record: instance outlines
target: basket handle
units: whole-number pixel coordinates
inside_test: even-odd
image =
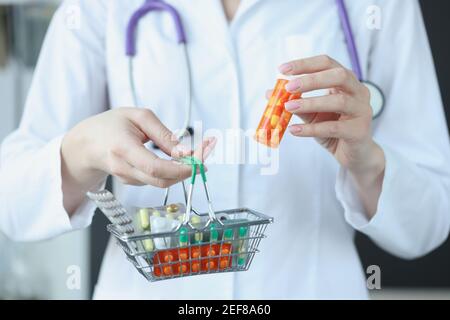
[[[193,229],[197,229],[190,224],[190,218],[193,211],[192,206],[192,201],[193,189],[195,184],[197,173],[197,169],[199,169],[203,184],[208,204],[208,211],[209,219],[205,227],[208,227],[211,223],[216,222],[223,224],[217,218],[212,206],[212,203],[207,183],[207,179],[203,162],[196,158],[192,156],[180,159],[180,162],[187,165],[191,165],[192,169],[192,172],[187,200],[186,209],[186,213],[182,225],[184,226],[189,225]]]

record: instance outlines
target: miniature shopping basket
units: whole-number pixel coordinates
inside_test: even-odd
[[[203,164],[198,160],[192,157],[181,159],[181,163],[192,165],[192,173],[188,195],[183,182],[185,204],[167,204],[169,189],[166,190],[166,195],[163,206],[151,208],[135,208],[132,215],[121,205],[109,191],[104,190],[99,192],[87,194],[112,223],[108,226],[108,230],[116,239],[128,258],[142,275],[150,282],[204,274],[244,271],[248,270],[256,253],[260,242],[265,236],[265,231],[268,224],[273,222],[272,218],[249,209],[238,209],[214,212],[208,188],[206,176]],[[192,206],[192,194],[198,170],[202,178],[208,204],[208,213],[198,213]]]

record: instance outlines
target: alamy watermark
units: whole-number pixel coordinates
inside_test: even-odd
[[[368,289],[371,290],[381,290],[381,268],[377,265],[371,265],[367,267],[366,272],[367,277],[366,284]]]
[[[81,29],[81,10],[79,6],[77,5],[69,5],[65,8],[64,15],[64,22],[66,27],[70,30],[77,30]]]
[[[370,30],[381,30],[382,26],[382,10],[380,6],[375,5],[371,5],[367,7],[366,12],[366,27]]]
[[[67,277],[66,280],[66,286],[68,290],[81,290],[81,270],[80,266],[76,265],[69,265],[66,270]]]

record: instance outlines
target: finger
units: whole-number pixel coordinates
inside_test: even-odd
[[[203,163],[206,159],[207,159],[215,147],[218,140],[214,137],[209,137],[211,138],[208,138],[203,141],[201,146],[194,151],[194,155],[197,159],[201,159]]]
[[[349,125],[349,121],[327,121],[325,122],[316,123],[293,125],[288,128],[292,135],[300,137],[328,138],[348,139],[352,139],[357,138],[356,130],[352,130],[351,125]]]
[[[176,180],[170,179],[163,179],[151,177],[140,171],[122,159],[121,161],[117,163],[116,172],[115,176],[119,178],[122,183],[132,185],[139,186],[146,185],[150,185],[161,188],[166,188],[180,181]]]
[[[338,88],[349,93],[356,93],[361,85],[361,84],[357,79],[353,72],[344,68],[335,68],[302,76],[302,77],[291,80],[286,86],[286,91],[293,93],[304,93],[323,89]]]
[[[171,179],[179,181],[183,180],[189,177],[191,172],[190,167],[186,165],[180,164],[170,160],[165,160],[158,157],[142,145],[133,145],[128,148],[128,150],[121,155],[128,163],[145,174],[150,177],[162,179]]]
[[[158,118],[151,110],[145,109],[139,109],[137,108],[130,113],[130,118],[137,127],[166,154],[174,158],[180,157],[184,154],[186,155],[190,151],[181,145],[174,135]]]
[[[290,61],[290,62],[283,64],[278,68],[280,72],[286,75],[300,75],[313,73],[335,68],[342,67],[338,62],[330,57],[325,55],[322,55],[309,58]]]
[[[331,112],[340,114],[351,115],[356,115],[361,112],[362,108],[356,108],[354,103],[351,97],[343,93],[329,95],[318,97],[303,98],[298,100],[292,100],[286,103],[285,107],[289,112],[294,113],[298,115],[312,113],[327,112]]]

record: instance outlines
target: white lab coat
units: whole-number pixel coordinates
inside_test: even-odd
[[[235,159],[243,154],[228,152],[227,165],[210,163],[208,175],[215,209],[249,207],[274,217],[275,223],[267,228],[268,238],[263,241],[250,271],[149,283],[132,267],[114,241],[109,242],[94,298],[180,299],[299,298],[367,298],[367,292],[364,274],[353,241],[355,229],[364,233],[389,252],[404,258],[415,258],[430,252],[447,238],[450,222],[450,147],[436,75],[418,2],[414,0],[347,1],[365,76],[383,89],[387,100],[386,110],[374,124],[374,136],[385,152],[387,162],[382,192],[375,217],[368,222],[346,170],[312,139],[300,139],[287,134],[280,148],[279,169],[276,175],[260,175],[263,165],[247,164],[237,165]],[[94,210],[93,203],[86,202],[70,220],[63,207],[60,168],[60,144],[63,135],[79,121],[108,109],[133,105],[127,78],[127,60],[124,54],[124,33],[129,17],[143,0],[74,0],[65,2],[54,18],[45,41],[20,127],[4,141],[1,151],[1,200],[0,227],[10,238],[27,241],[53,237],[90,224]],[[350,63],[334,0],[244,0],[233,22],[228,26],[219,0],[169,0],[182,14],[189,41],[189,52],[193,69],[193,121],[203,120],[203,129],[217,128],[216,135],[229,128],[255,129],[265,105],[264,91],[274,85],[277,65],[289,59],[328,53],[350,69]],[[139,24],[138,55],[135,60],[137,89],[141,105],[151,108],[171,130],[180,128],[183,121],[185,84],[171,18],[154,12]],[[161,204],[164,191],[151,187],[131,187],[115,182],[115,194],[124,205],[149,206]],[[366,25],[368,6],[375,4],[381,8],[382,21],[381,30],[369,30]],[[73,5],[80,9],[80,29],[73,28]],[[193,200],[201,206],[205,198],[199,187]],[[217,146],[218,151],[237,143],[229,138]],[[183,200],[178,189],[172,200]],[[247,139],[247,144],[254,147],[253,139]]]

